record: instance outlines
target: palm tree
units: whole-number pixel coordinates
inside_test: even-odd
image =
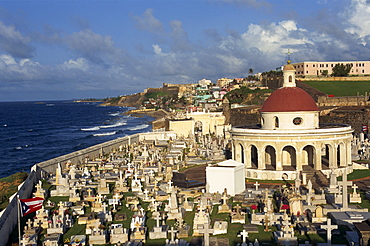
[[[253,74],[253,72],[254,72],[252,68],[249,69],[249,74]]]

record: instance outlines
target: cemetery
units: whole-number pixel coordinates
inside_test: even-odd
[[[352,245],[360,245],[362,238],[370,237],[370,225],[365,223],[370,217],[367,207],[360,207],[367,198],[352,181],[348,181],[346,171],[339,180],[334,169],[329,176],[329,185],[323,189],[314,188],[310,179],[304,185],[301,172],[296,171],[296,179],[292,182],[282,182],[269,186],[258,180],[246,182],[238,167],[243,164],[233,161],[212,161],[205,165],[199,158],[201,165],[205,166],[204,180],[196,180],[197,187],[177,187],[172,179],[184,169],[192,169],[199,154],[192,158],[191,165],[187,164],[188,156],[182,154],[184,149],[193,153],[206,152],[212,160],[212,150],[216,146],[223,148],[222,138],[204,136],[197,145],[194,139],[169,140],[166,146],[156,146],[156,141],[144,141],[128,145],[123,145],[109,153],[102,152],[99,157],[92,159],[86,158],[84,163],[65,162],[58,165],[55,174],[50,173],[35,185],[33,196],[45,198],[42,208],[31,215],[22,218],[22,232],[21,245],[212,245]],[[213,179],[220,176],[219,169],[227,169],[225,178],[217,184]],[[174,158],[170,154],[173,146],[184,146]]]

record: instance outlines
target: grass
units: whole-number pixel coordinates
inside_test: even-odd
[[[370,92],[370,81],[304,81],[304,83],[321,91],[327,94],[332,94],[339,97],[340,96],[357,96],[357,92],[361,95],[365,95],[365,92]]]
[[[365,178],[370,176],[370,169],[366,169],[362,170],[353,170],[353,172],[347,175],[347,180],[353,180],[363,178]],[[338,181],[342,181],[342,176],[341,176],[337,178]]]
[[[19,172],[7,177],[5,177],[0,179],[0,211],[4,209],[8,206],[9,202],[9,197],[15,193],[16,193],[18,189],[18,185],[19,185],[27,178],[28,174],[24,172]]]

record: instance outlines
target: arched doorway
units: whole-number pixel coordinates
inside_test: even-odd
[[[265,159],[266,169],[269,169],[276,170],[276,151],[274,147],[269,145],[270,146],[266,146],[265,151]]]
[[[244,148],[242,144],[240,142],[239,146],[240,156],[240,161],[241,163],[245,163],[244,154],[245,156],[244,149]]]
[[[343,143],[340,143],[337,148],[337,166],[345,166],[346,164],[346,154],[345,147]]]
[[[304,147],[302,153],[302,168],[304,168],[304,166],[308,166],[309,167],[315,168],[315,159],[316,161],[315,154],[315,147],[311,145],[308,145]]]
[[[292,146],[286,146],[283,148],[282,155],[282,160],[283,168],[287,170],[296,170],[296,164],[297,166],[296,157],[296,151],[294,147]]]
[[[250,149],[251,157],[251,161],[252,167],[256,167],[257,169],[258,165],[258,151],[256,146],[252,145],[251,145]]]
[[[322,149],[321,157],[322,163],[323,170],[324,168],[325,167],[329,169],[329,168],[333,167],[334,163],[333,162],[333,147],[331,145],[327,144],[325,144],[325,145]]]

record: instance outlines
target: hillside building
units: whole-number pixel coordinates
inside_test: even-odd
[[[328,71],[328,75],[331,75],[333,71],[332,71],[336,64],[340,63],[343,64],[351,64],[353,65],[349,75],[354,75],[361,76],[370,75],[370,61],[340,61],[324,62],[310,61],[307,61],[303,62],[290,64],[295,68],[296,72],[295,73],[296,77],[312,77],[321,76],[324,71],[326,70]]]

